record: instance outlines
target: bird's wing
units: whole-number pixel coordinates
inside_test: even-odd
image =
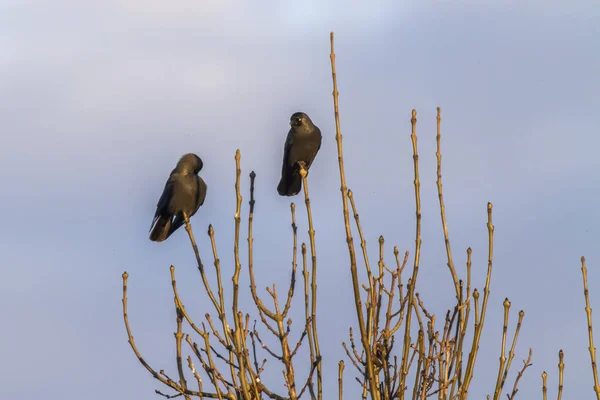
[[[322,142],[322,136],[319,128],[315,126],[315,130],[314,134],[318,137],[318,144],[308,159],[307,168],[310,168],[317,154],[320,149]]]
[[[320,149],[320,148],[322,144],[322,135],[320,129],[317,127],[315,127],[315,128],[318,133],[318,146],[313,157],[313,161],[316,156],[316,155]],[[312,161],[311,162],[312,164]]]
[[[283,157],[282,174],[284,170],[285,172],[286,166],[289,162],[289,158],[292,146],[293,146],[293,133],[291,129],[288,133],[284,146],[284,153]]]
[[[322,135],[320,129],[318,127],[314,127],[317,129],[319,138],[319,142],[317,150],[317,152],[319,151],[322,143]]]
[[[199,206],[203,205],[206,197],[207,190],[207,186],[205,182],[202,178],[198,176],[197,178],[198,180],[198,192],[197,196],[198,196],[197,206],[196,211],[199,207]]]
[[[173,185],[175,178],[172,174],[167,181],[163,190],[162,194],[158,201],[156,210],[151,226],[151,230],[154,224],[161,214],[167,207],[171,197]]]

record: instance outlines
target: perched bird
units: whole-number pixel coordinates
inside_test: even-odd
[[[182,225],[185,221],[184,213],[189,218],[195,214],[200,206],[204,203],[207,190],[207,186],[203,179],[196,174],[203,168],[203,161],[195,154],[189,153],[182,156],[175,167],[172,171],[166,183],[162,194],[158,202],[156,212],[150,228],[150,240],[157,242],[161,242],[165,240]]]
[[[303,161],[307,172],[321,146],[322,137],[320,129],[314,125],[308,115],[302,112],[296,112],[291,116],[290,121],[291,128],[288,133],[287,138],[285,142],[281,178],[277,188],[279,195],[284,196],[294,196],[300,192],[302,185],[302,180],[298,163]]]

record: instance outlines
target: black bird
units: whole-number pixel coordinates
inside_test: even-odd
[[[300,192],[302,185],[302,180],[299,167],[298,162],[303,162],[307,172],[321,146],[322,137],[320,129],[314,125],[308,115],[302,112],[296,112],[291,116],[290,121],[291,128],[288,133],[287,138],[285,142],[281,178],[277,188],[279,195],[284,196],[294,196]]]
[[[157,242],[161,242],[165,240],[182,225],[185,221],[184,213],[189,218],[195,214],[200,206],[204,203],[207,190],[207,186],[203,179],[196,174],[203,168],[203,161],[195,154],[189,153],[182,156],[175,167],[172,171],[166,183],[162,194],[158,202],[154,218],[151,225],[150,234],[150,240]]]

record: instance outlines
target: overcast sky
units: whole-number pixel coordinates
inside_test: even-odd
[[[147,240],[150,223],[167,176],[181,155],[193,151],[205,161],[201,174],[209,186],[206,202],[192,221],[206,265],[212,264],[206,226],[214,224],[226,284],[233,270],[234,153],[242,149],[243,216],[247,216],[248,172],[256,170],[255,261],[259,290],[274,282],[283,288],[289,280],[291,257],[290,199],[276,195],[289,116],[296,111],[306,111],[323,132],[323,145],[311,169],[310,186],[317,241],[321,346],[324,354],[325,398],[336,397],[338,359],[346,359],[340,344],[355,321],[339,189],[329,54],[329,32],[335,30],[341,118],[348,185],[354,191],[371,255],[376,260],[378,235],[386,236],[386,261],[393,263],[392,247],[414,251],[414,194],[409,112],[417,110],[422,194],[423,238],[419,293],[439,319],[452,303],[453,291],[447,269],[435,182],[435,112],[441,106],[445,198],[450,236],[458,272],[464,278],[465,250],[473,247],[473,285],[483,288],[487,256],[486,202],[494,203],[495,259],[489,308],[471,394],[474,399],[493,393],[498,362],[504,297],[512,300],[511,333],[520,308],[526,312],[509,383],[533,346],[533,365],[520,382],[520,399],[540,397],[542,370],[549,371],[549,397],[556,395],[558,350],[565,349],[564,397],[585,399],[593,397],[579,257],[588,257],[591,304],[600,310],[600,213],[599,209],[600,5],[595,1],[288,1],[284,2],[113,0],[99,2],[2,0],[0,4],[0,177],[2,181],[0,247],[0,399],[107,399],[154,398],[154,389],[165,389],[138,363],[127,342],[121,311],[121,273],[130,273],[130,321],[139,349],[151,365],[176,376],[173,332],[176,326],[168,266],[176,265],[181,296],[198,321],[209,309],[183,228],[160,245]],[[246,220],[242,221],[242,296],[248,300]],[[305,209],[298,195],[299,241],[308,241]],[[346,368],[348,400],[357,398],[353,367]],[[267,374],[281,390],[281,367],[271,360]],[[294,328],[300,330],[302,301],[297,296]],[[247,300],[244,311],[255,313]]]

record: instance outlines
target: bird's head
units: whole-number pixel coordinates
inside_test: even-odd
[[[202,159],[193,153],[188,153],[183,155],[177,164],[177,168],[181,170],[193,171],[196,175],[203,167],[203,163]]]
[[[295,112],[290,118],[290,125],[293,127],[299,127],[306,124],[310,122],[310,117],[309,119],[308,115],[303,112]]]

